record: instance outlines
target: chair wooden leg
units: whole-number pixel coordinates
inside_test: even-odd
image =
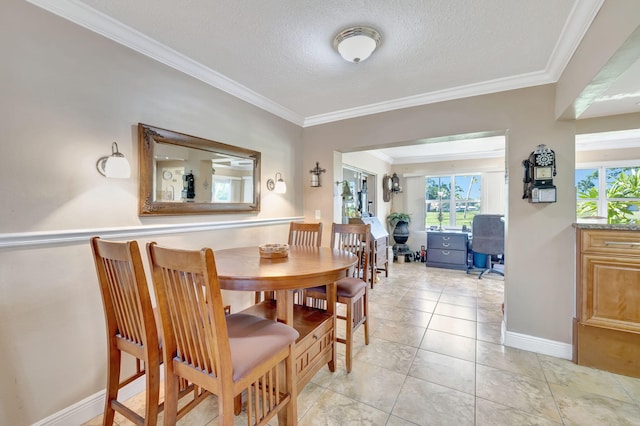
[[[240,414],[242,410],[242,394],[238,394],[234,399],[234,415],[236,415],[236,416]]]
[[[347,304],[346,323],[346,352],[345,356],[346,360],[346,369],[347,373],[351,373],[352,363],[352,357],[353,335],[353,322],[354,300],[351,298]]]
[[[219,395],[218,398],[218,416],[220,420],[219,423],[221,425],[234,425],[234,410],[236,397],[233,397],[225,395]]]
[[[145,376],[146,386],[146,397],[145,420],[145,424],[150,425],[156,425],[159,409],[159,401],[160,369],[158,364],[152,366],[148,365],[145,365],[146,372]]]
[[[179,387],[179,381],[178,377],[174,375],[172,371],[168,371],[167,367],[168,363],[165,363],[165,389],[164,412],[164,426],[175,426],[177,419],[177,410]]]
[[[115,413],[115,411],[110,401],[116,400],[117,398],[119,387],[119,381],[121,365],[121,352],[115,347],[115,343],[110,347],[108,356],[109,360],[107,367],[107,379],[105,401],[105,405],[103,417],[103,425],[113,425]]]
[[[364,318],[365,318],[363,326],[364,326],[364,328],[365,345],[369,345],[369,334],[368,313],[368,295],[366,291],[363,297],[363,306],[362,306]]]
[[[289,348],[289,356],[284,360],[285,368],[285,380],[284,387],[286,392],[290,395],[298,395],[297,388],[297,379],[295,373],[295,349],[293,343]],[[291,397],[285,408],[279,412],[277,416],[279,425],[297,425],[297,398]]]

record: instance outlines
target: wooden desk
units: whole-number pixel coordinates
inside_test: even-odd
[[[246,247],[215,251],[214,255],[221,288],[226,290],[245,291],[275,291],[277,302],[267,300],[248,308],[242,312],[269,318],[276,319],[293,327],[301,334],[296,343],[296,371],[298,378],[298,390],[302,389],[311,378],[324,364],[328,364],[331,372],[335,370],[335,337],[336,317],[335,313],[336,291],[335,281],[345,276],[347,270],[356,263],[357,257],[347,252],[326,247],[297,247],[291,246],[288,257],[281,259],[261,259],[257,247]],[[327,284],[327,311],[294,304],[293,290]]]

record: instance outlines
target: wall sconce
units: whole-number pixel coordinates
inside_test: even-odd
[[[349,186],[349,184],[347,180],[342,180],[344,181],[340,181],[336,182],[336,186],[337,185],[343,184],[342,190],[341,198],[344,200],[350,201],[353,200],[353,194]]]
[[[397,173],[394,172],[391,178],[391,192],[394,193],[398,193],[402,192],[402,188],[400,186],[400,179],[397,174]]]
[[[275,173],[275,182],[274,179],[269,178],[266,183],[267,188],[269,191],[273,191],[276,193],[282,194],[286,193],[286,184],[284,181],[280,172]],[[277,177],[280,176],[279,178]]]
[[[326,170],[319,167],[319,162],[316,162],[315,168],[309,171],[311,174],[311,187],[319,187],[321,186],[320,181],[320,174],[326,172]]]
[[[111,156],[102,157],[97,161],[96,166],[99,173],[104,176],[110,178],[129,178],[131,174],[130,164],[123,154],[118,151],[118,147],[116,142],[112,142],[112,152]]]

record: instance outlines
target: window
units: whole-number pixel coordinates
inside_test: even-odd
[[[585,219],[598,217],[606,219],[608,224],[640,223],[640,166],[630,167],[609,167],[602,166],[591,168],[576,168],[575,181],[577,197],[576,211],[578,219]]]
[[[426,213],[425,224],[426,228],[443,226],[450,227],[461,227],[465,225],[470,227],[474,216],[480,212],[481,200],[481,175],[451,175],[453,176],[425,177],[425,209]]]

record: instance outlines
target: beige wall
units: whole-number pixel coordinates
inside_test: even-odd
[[[306,128],[303,132],[306,162],[329,155],[328,150],[351,151],[418,139],[479,132],[504,132],[507,136],[506,148],[507,196],[507,278],[505,282],[505,297],[508,308],[507,331],[567,344],[571,343],[571,320],[573,315],[574,275],[574,235],[572,224],[575,219],[574,182],[574,122],[557,122],[554,117],[555,91],[553,85],[549,85],[405,109]],[[558,203],[535,205],[522,200],[522,161],[542,141],[556,151],[559,172],[555,181],[558,188]],[[304,215],[331,199],[331,192],[322,187],[313,199],[305,198]]]
[[[257,220],[298,216],[302,213],[302,186],[294,184],[308,177],[300,175],[301,131],[298,127],[21,0],[5,0],[0,7],[0,49],[4,54],[0,70],[0,114],[3,118],[0,163],[0,181],[11,183],[0,188],[0,243],[13,235],[36,232],[34,245],[0,248],[0,425],[25,425],[34,423],[105,388],[105,344],[103,315],[94,269],[87,240],[54,244],[37,244],[50,233],[80,230],[96,234],[105,229],[143,229],[148,225]],[[258,214],[138,218],[137,122],[140,122],[262,151],[262,211]],[[141,245],[150,240],[186,248],[222,248],[286,240],[287,224],[140,237]],[[94,168],[98,158],[111,153],[111,141],[117,141],[121,152],[130,160],[133,178],[126,180],[104,179]],[[266,191],[264,183],[278,171],[282,172],[289,185],[285,196]],[[249,302],[250,296],[227,293],[225,297],[235,310]]]

